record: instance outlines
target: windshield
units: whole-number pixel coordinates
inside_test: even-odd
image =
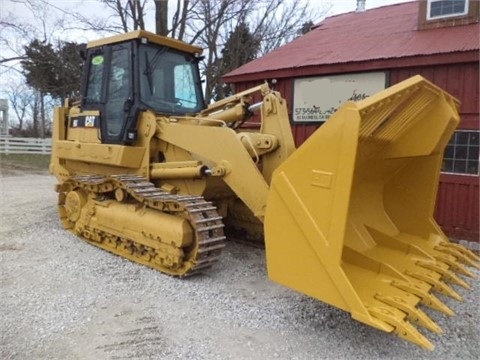
[[[140,94],[141,102],[150,108],[158,112],[181,115],[189,113],[196,113],[200,111],[204,108],[203,98],[196,59],[192,55],[175,51],[166,47],[156,47],[142,44],[139,51],[140,73]]]

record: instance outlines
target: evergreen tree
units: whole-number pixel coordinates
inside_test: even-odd
[[[302,24],[302,27],[299,29],[298,34],[299,36],[303,35],[307,33],[311,30],[314,25],[314,23],[310,20]]]
[[[33,136],[45,137],[47,129],[45,109],[45,98],[48,96],[56,100],[61,100],[66,97],[71,95],[80,88],[80,84],[81,66],[83,61],[77,51],[77,45],[74,43],[59,43],[56,49],[52,44],[34,39],[24,48],[25,52],[24,58],[21,62],[27,85],[35,89],[37,102],[33,114]]]
[[[80,56],[77,50],[77,44],[68,42],[64,43],[59,43],[55,49],[52,44],[39,41],[38,39],[34,39],[29,45],[25,46],[25,59],[21,61],[27,84],[45,95],[48,94],[55,99],[63,99],[79,89],[83,61]]]
[[[24,75],[26,79],[26,83],[33,88],[44,93],[49,93],[55,82],[55,69],[57,61],[55,51],[50,43],[41,42],[37,39],[33,39],[29,45],[25,46],[25,59],[20,62],[24,70]]]
[[[78,49],[78,44],[71,42],[67,42],[63,43],[60,43],[56,51],[57,58],[56,69],[55,86],[51,89],[50,93],[52,97],[62,99],[72,96],[75,92],[79,91],[84,60],[80,56]]]
[[[250,31],[246,23],[242,21],[236,27],[233,32],[231,32],[222,51],[222,57],[213,66],[217,75],[217,79],[213,91],[213,97],[216,101],[229,96],[234,93],[231,85],[227,85],[222,81],[221,76],[255,59],[257,55],[260,45],[260,40],[250,33]]]

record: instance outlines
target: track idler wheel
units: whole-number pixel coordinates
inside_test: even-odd
[[[74,190],[67,193],[64,206],[65,212],[68,219],[69,220],[74,223],[80,218],[82,208],[87,203],[87,197],[85,193],[81,190]]]

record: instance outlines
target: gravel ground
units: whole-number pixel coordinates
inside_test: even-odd
[[[0,321],[1,327],[0,358],[5,359],[480,359],[479,312],[480,287],[477,280],[470,280],[474,291],[458,290],[464,297],[463,304],[441,297],[458,315],[449,319],[438,313],[427,311],[445,331],[441,336],[427,334],[436,347],[431,353],[398,338],[352,320],[349,314],[275,284],[267,279],[264,250],[229,242],[219,263],[207,274],[184,280],[174,279],[86,244],[61,228],[56,211],[56,195],[53,190],[55,179],[47,175],[14,173],[0,178]]]

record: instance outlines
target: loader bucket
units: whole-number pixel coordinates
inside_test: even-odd
[[[449,315],[454,313],[434,294],[437,292],[461,300],[460,296],[449,284],[454,284],[469,288],[468,283],[459,274],[473,276],[465,265],[478,267],[478,257],[468,250],[449,241],[433,218],[434,207],[444,149],[459,121],[458,101],[421,77],[416,76],[359,102],[348,102],[339,110],[274,172],[268,197],[265,221],[265,236],[268,274],[271,279],[350,313],[354,319],[387,332],[392,332],[403,338],[428,349],[433,349],[433,344],[416,328],[416,324],[439,334],[441,328],[420,309],[418,305],[425,305]]]

